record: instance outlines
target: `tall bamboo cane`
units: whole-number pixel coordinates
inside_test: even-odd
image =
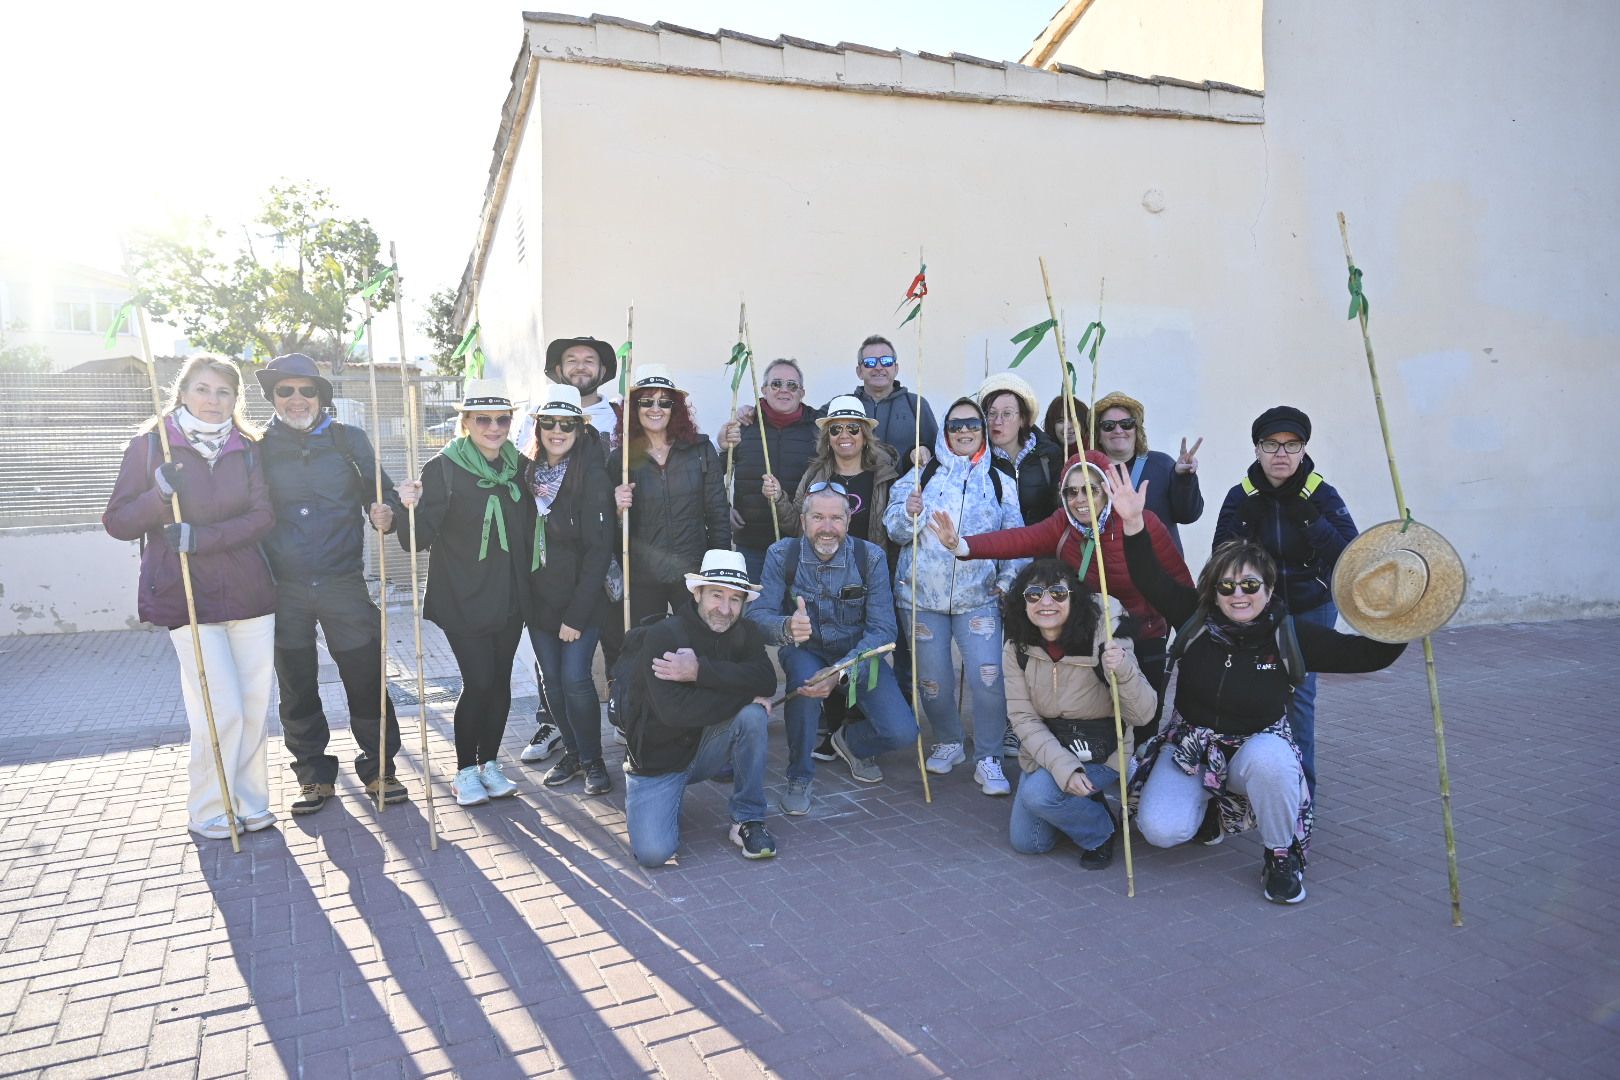
[[[235,854],[240,852],[236,810],[223,761],[201,645],[200,631],[188,554],[181,550],[179,560],[199,685],[215,768],[225,806],[232,849]],[[144,307],[136,304],[135,312],[143,356],[149,379],[160,442],[165,463],[172,463],[172,454],[157,375],[146,323]],[[176,491],[170,501],[175,523],[183,523],[180,494]]]
[[[1443,717],[1431,637],[1425,634],[1423,641],[1426,676],[1430,700],[1437,758],[1439,786],[1446,851],[1452,923],[1460,927],[1463,921]],[[1367,308],[1363,298],[1356,306],[1373,393],[1399,516],[1403,520],[1409,519],[1410,511],[1403,492],[1368,326]],[[1337,219],[1353,289],[1353,296],[1359,298],[1359,271],[1354,262],[1349,243],[1345,215],[1338,211]]]
[[[735,446],[728,446],[726,453],[725,487],[728,497],[735,509],[734,477],[734,468]],[[734,375],[732,382],[732,395],[730,420],[736,423],[738,412],[738,396],[740,388],[740,379]],[[746,304],[744,300],[740,304],[738,334],[737,342],[743,342],[746,325]],[[763,424],[763,417],[756,417],[756,422]],[[742,362],[746,364],[750,363],[751,358],[744,358]]]
[[[1119,829],[1123,843],[1128,897],[1134,897],[1134,871],[1131,840],[1129,828],[1130,816],[1128,801],[1128,758],[1126,753],[1117,677],[1109,672],[1108,680],[1120,766],[1119,775],[1121,814]],[[1112,645],[1113,637],[1106,569],[1093,485],[1088,475],[1084,486],[1093,535],[1093,547],[1102,602],[1105,645]],[[1066,413],[1072,430],[1078,432],[1073,383],[1066,358],[1064,338],[1043,257],[1040,264],[1049,313],[1055,325]],[[1095,365],[1093,365],[1093,395],[1091,413],[1095,414]],[[1078,449],[1084,476],[1085,450],[1082,444]]]
[[[632,371],[634,331],[634,302],[629,305],[627,318],[628,334],[623,360],[624,366],[623,384],[626,392],[620,407],[623,413],[621,446],[621,482],[624,487],[629,486],[632,411],[635,407]],[[621,567],[623,584],[622,613],[625,635],[629,633],[632,624],[630,591],[631,557],[631,533],[630,510],[626,509],[620,516],[623,554]]]
[[[375,797],[378,814],[385,806],[385,783],[383,765],[387,757],[386,738],[388,703],[388,663],[389,655],[386,545],[379,533],[377,545],[379,580],[380,649],[378,770]],[[383,435],[376,377],[376,358],[371,299],[363,296],[368,353],[368,375],[374,434],[374,487],[376,504],[384,504],[382,479],[381,452]],[[403,369],[403,350],[400,363]]]
[[[747,327],[744,304],[743,322],[743,339],[750,358],[748,364],[752,387],[757,409],[765,408],[760,396],[757,371],[751,359],[752,355],[751,335]],[[756,414],[756,423],[760,431],[765,470],[767,474],[775,476],[771,464],[767,433],[767,425],[763,414]],[[775,499],[768,499],[775,541],[781,539],[780,524]]]
[[[430,849],[437,850],[438,841],[431,777],[431,763],[426,716],[418,553],[416,547],[416,517],[414,501],[407,509],[411,579],[411,606],[415,644],[417,699],[427,824],[430,830]],[[390,242],[390,259],[394,270],[396,319],[401,361],[400,366],[401,387],[406,419],[406,474],[411,480],[417,477],[417,423],[418,413],[416,388],[407,377],[405,364],[406,348],[402,292],[395,245]]]
[[[912,701],[915,722],[918,732],[916,745],[919,769],[925,796],[925,803],[931,803],[931,788],[927,773],[923,742],[917,656],[918,562],[919,514],[912,514],[911,519],[912,532],[911,541],[912,570],[911,593],[910,651]],[[913,467],[917,473],[917,491],[920,498],[922,490],[922,468],[917,451],[921,449],[921,429],[923,350],[923,315],[920,298],[917,317],[916,384],[916,403],[914,407],[914,438]],[[919,265],[925,265],[921,244],[919,250]]]

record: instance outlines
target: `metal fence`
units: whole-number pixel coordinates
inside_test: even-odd
[[[145,376],[116,373],[4,373],[0,375],[0,528],[98,524],[117,476],[124,449],[152,413],[150,384]],[[427,460],[453,436],[454,406],[461,399],[461,379],[409,374],[416,387],[416,415],[408,418],[399,370],[396,365],[377,365],[378,418],[372,416],[368,373],[363,366],[332,378],[337,419],[364,429],[378,449],[384,468],[396,482],[406,478],[406,424],[415,423],[421,462]],[[250,377],[244,389],[245,409],[253,423],[266,424],[274,412]],[[367,539],[368,576],[376,577],[375,543]],[[390,576],[397,581],[401,561],[393,561]]]

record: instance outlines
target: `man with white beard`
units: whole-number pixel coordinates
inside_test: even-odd
[[[255,374],[275,413],[262,439],[263,464],[276,521],[263,546],[276,582],[275,668],[280,690],[280,717],[301,796],[289,807],[294,815],[317,812],[334,793],[339,761],[326,753],[330,732],[319,694],[316,627],[319,623],[347,695],[352,733],[359,748],[354,768],[369,794],[395,804],[408,796],[392,771],[400,739],[393,703],[387,702],[387,746],[380,756],[378,745],[382,674],[379,614],[363,578],[365,521],[384,534],[405,517],[391,480],[383,474],[384,503],[375,502],[374,451],[364,431],[331,419],[332,386],[310,357],[297,353],[277,357]]]

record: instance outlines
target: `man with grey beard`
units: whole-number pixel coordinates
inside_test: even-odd
[[[879,661],[875,685],[869,686],[866,665],[857,665],[841,676],[824,674],[828,668],[897,639],[895,604],[886,557],[880,546],[848,535],[849,511],[848,492],[838,483],[822,482],[807,487],[801,506],[801,535],[778,541],[767,550],[761,596],[747,608],[747,618],[762,629],[767,643],[778,644],[788,692],[799,691],[784,706],[789,749],[788,786],[780,804],[785,815],[807,814],[815,765],[813,755],[823,700],[852,681],[863,718],[848,723],[831,737],[833,749],[848,765],[855,781],[878,784],[884,776],[875,759],[881,753],[910,745],[917,739],[917,724],[889,665]]]
[[[317,812],[334,793],[339,759],[326,753],[330,732],[319,694],[316,628],[319,623],[347,695],[352,733],[359,748],[354,767],[369,794],[391,804],[407,799],[406,788],[394,777],[392,763],[401,743],[393,703],[387,702],[387,748],[379,755],[379,705],[382,693],[380,618],[363,577],[365,523],[386,534],[405,516],[391,480],[383,474],[384,503],[375,502],[374,451],[364,431],[331,419],[332,386],[310,357],[297,353],[277,357],[255,374],[275,413],[261,441],[264,469],[276,521],[263,546],[277,584],[275,663],[280,692],[280,717],[301,796],[289,807],[294,815]]]

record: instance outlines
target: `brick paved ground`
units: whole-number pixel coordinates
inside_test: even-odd
[[[680,866],[645,874],[627,857],[620,790],[602,801],[546,790],[520,765],[520,797],[464,812],[448,799],[450,659],[436,638],[427,668],[442,841],[430,852],[421,799],[378,818],[346,776],[339,805],[244,839],[242,855],[184,832],[184,718],[167,638],[140,632],[0,640],[0,1072],[6,1075],[515,1076],[560,1071],[582,1076],[1048,1076],[1617,1076],[1620,1036],[1620,795],[1613,784],[1620,621],[1449,630],[1436,640],[1447,709],[1466,926],[1451,928],[1423,664],[1415,652],[1376,677],[1323,679],[1318,829],[1306,903],[1286,910],[1260,900],[1255,840],[1165,852],[1136,845],[1136,898],[1126,898],[1123,870],[1083,874],[1070,847],[1042,857],[1015,856],[1005,842],[1007,803],[980,796],[960,769],[927,806],[904,756],[887,761],[888,783],[858,789],[838,768],[823,766],[809,818],[769,820],[783,852],[773,863],[746,863],[724,839],[724,793],[706,784],[689,794]],[[278,736],[270,753],[279,803],[293,790]],[[506,742],[514,759],[531,726],[516,722]],[[783,756],[778,735],[771,784],[779,791]],[[413,708],[406,708],[408,748],[417,746]],[[414,749],[400,772],[420,775]]]

